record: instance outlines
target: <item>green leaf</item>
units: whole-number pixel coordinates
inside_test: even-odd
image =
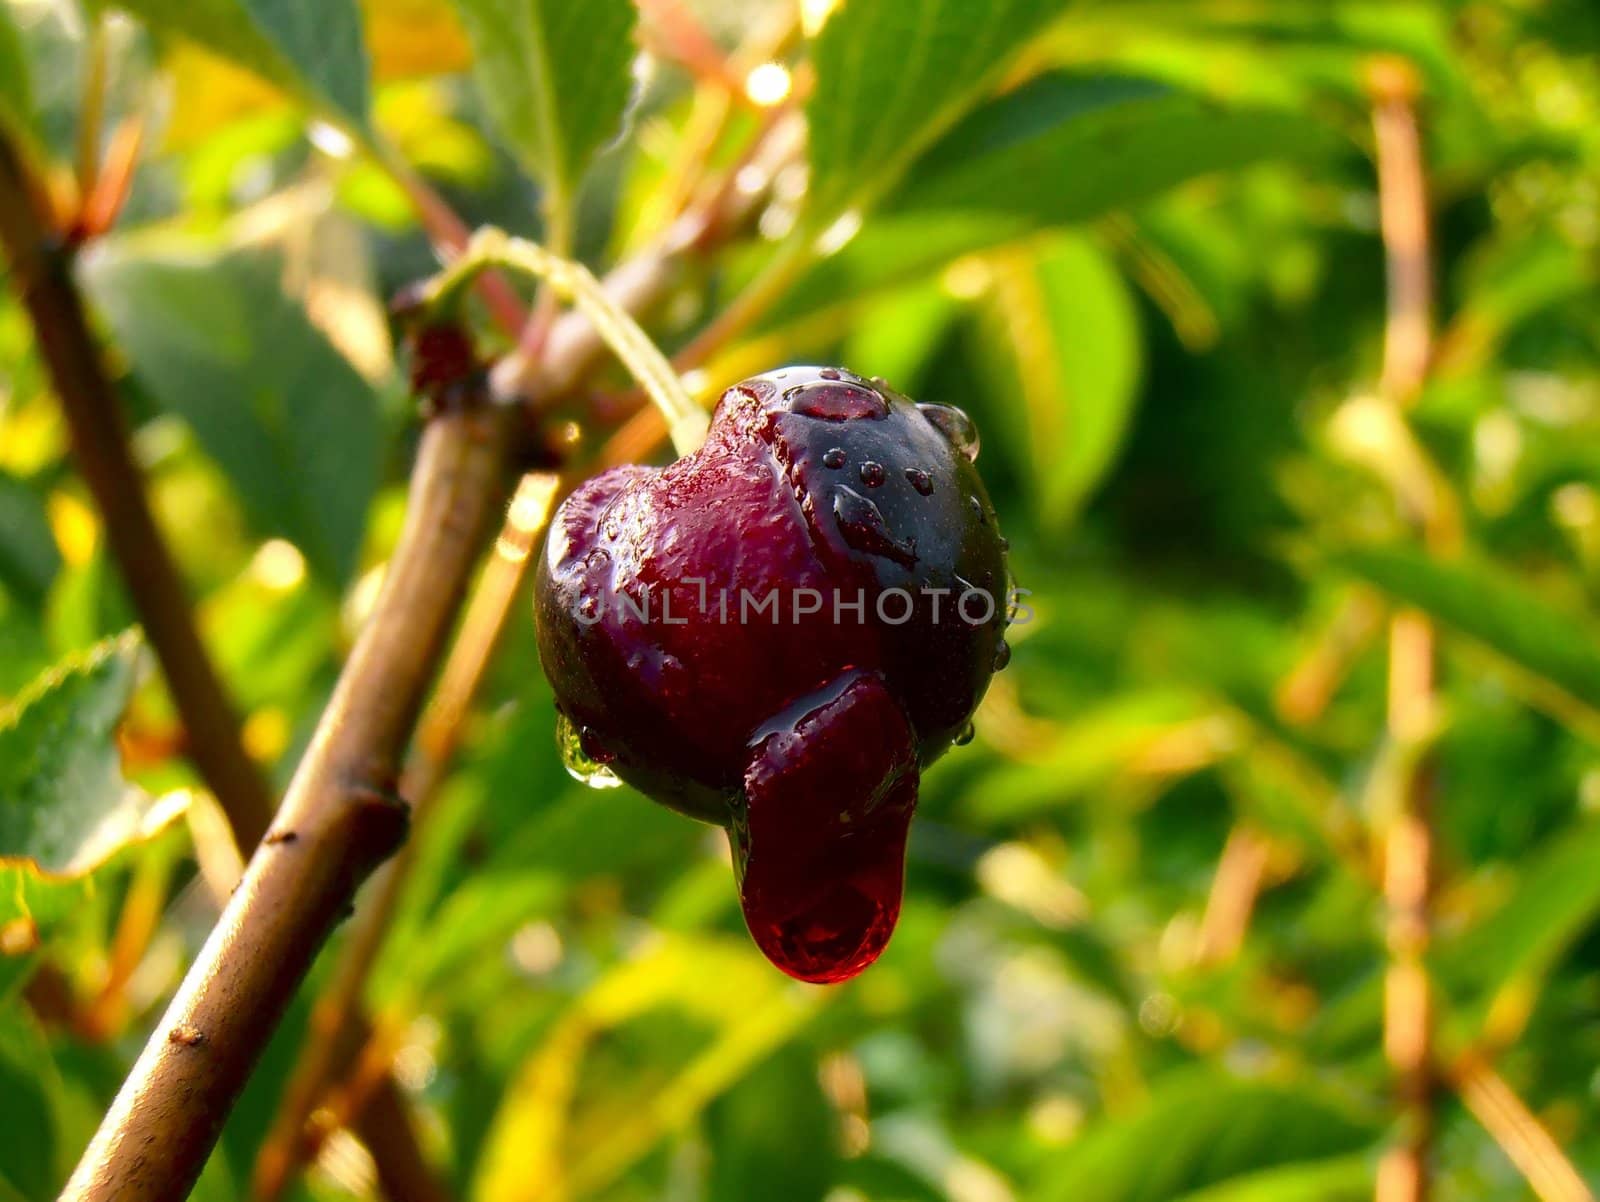
[[[620,129],[632,88],[631,63],[635,53],[632,35],[637,13],[630,0],[455,0],[475,52],[475,74],[486,108],[514,153],[551,193],[553,210],[565,212],[592,157]]]
[[[0,1007],[0,1202],[13,1197],[38,1202],[53,1198],[59,1185],[61,1082],[47,1041],[25,1007]]]
[[[1161,738],[1213,711],[1195,694],[1180,690],[1139,691],[1128,688],[1055,728],[1051,742],[1027,762],[1002,762],[968,791],[962,808],[973,820],[992,825],[1022,822],[1067,805],[1080,796],[1101,788]]]
[[[132,13],[155,30],[184,36],[247,70],[264,77],[309,104],[362,129],[368,117],[368,60],[363,39],[360,11],[353,0],[112,0],[114,6]]]
[[[1032,1202],[1159,1202],[1266,1170],[1353,1152],[1368,1145],[1377,1133],[1375,1127],[1306,1082],[1285,1085],[1241,1080],[1210,1070],[1192,1070],[1160,1082],[1143,1108],[1131,1116],[1102,1121],[1041,1167]]]
[[[1044,247],[1003,257],[993,265],[987,331],[1005,359],[1005,369],[997,374],[1007,394],[1020,399],[995,409],[1020,427],[1011,441],[1025,456],[1023,479],[1032,483],[1042,524],[1058,529],[1068,521],[1111,466],[1128,427],[1138,390],[1142,353],[1138,315],[1133,298],[1116,267],[1092,240],[1065,234]]]
[[[892,188],[915,158],[988,92],[1027,42],[1062,12],[1055,0],[849,0],[825,25],[812,48],[817,84],[807,105],[812,175],[808,202],[813,219],[822,223],[852,208],[868,208]]]
[[[925,284],[897,291],[867,305],[860,320],[854,322],[844,346],[844,361],[865,375],[885,377],[896,389],[911,396],[919,395],[923,370],[961,312],[957,300],[935,285]]]
[[[138,253],[129,248],[109,246],[85,263],[86,283],[143,381],[162,404],[188,421],[201,445],[227,473],[260,534],[283,536],[298,545],[315,573],[328,585],[341,587],[353,570],[365,527],[367,505],[376,486],[381,452],[381,426],[377,399],[369,385],[280,287],[277,257],[244,251],[224,256]]]
[[[0,857],[29,859],[40,871],[77,875],[105,858],[107,850],[125,841],[132,822],[136,824],[139,793],[121,777],[114,733],[135,685],[141,642],[131,634],[106,642],[37,681],[0,713]]]
[[[0,2],[0,118],[8,119],[21,129],[29,128],[33,111],[33,104],[26,57],[20,33],[10,13],[9,5]]]
[[[1369,1156],[1357,1155],[1288,1166],[1250,1174],[1186,1196],[1182,1202],[1361,1202],[1373,1195],[1373,1166]]]
[[[1191,178],[1279,157],[1304,160],[1328,156],[1338,149],[1335,137],[1302,114],[1264,109],[1230,109],[1143,79],[1052,73],[1032,80],[972,114],[930,150],[913,171],[893,206],[900,210],[974,210],[1027,216],[1044,225],[1077,222],[1148,200]]]
[[[60,558],[42,502],[34,488],[0,470],[0,585],[34,611],[41,606],[60,565]]]
[[[16,921],[32,925],[31,941],[93,892],[92,874],[125,846],[155,836],[180,810],[172,804],[149,796],[122,778],[114,733],[136,683],[141,644],[136,634],[130,633],[102,643],[44,675],[0,712],[0,929]]]
[[[1411,548],[1359,548],[1332,554],[1332,564],[1373,584],[1402,603],[1413,606],[1485,648],[1512,667],[1534,696],[1557,714],[1583,723],[1600,722],[1600,633],[1586,621],[1547,602],[1492,562],[1468,559],[1441,561]]]
[[[1594,869],[1600,862],[1600,823],[1591,822],[1553,838],[1545,848],[1521,866],[1515,893],[1504,905],[1482,921],[1438,947],[1437,959],[1440,975],[1455,990],[1469,993],[1487,1003],[1504,989],[1516,987],[1535,997],[1541,979],[1553,970],[1562,955],[1600,919],[1600,873]]]
[[[790,1045],[753,1071],[708,1110],[706,1127],[713,1153],[706,1196],[712,1202],[745,1202],[756,1197],[768,1202],[813,1202],[827,1194],[837,1172],[836,1113],[820,1087],[817,1062],[804,1046]]]
[[[745,942],[661,935],[641,954],[615,966],[583,992],[549,1029],[539,1047],[511,1080],[481,1159],[474,1196],[505,1202],[600,1193],[669,1134],[685,1126],[735,1082],[789,1041],[833,994],[801,988],[779,975]],[[585,1073],[586,1061],[601,1059],[609,1071]]]

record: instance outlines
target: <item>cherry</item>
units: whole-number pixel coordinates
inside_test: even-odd
[[[1003,541],[976,467],[977,435],[967,415],[952,407],[914,403],[885,385],[836,368],[789,367],[746,380],[722,395],[705,446],[664,469],[617,467],[587,481],[557,510],[538,569],[535,604],[541,662],[593,774],[625,781],[659,802],[730,829],[744,915],[756,943],[779,968],[805,981],[841,982],[867,967],[885,947],[899,914],[907,833],[922,769],[970,734],[970,719],[993,673],[1006,662],[1007,578]]]

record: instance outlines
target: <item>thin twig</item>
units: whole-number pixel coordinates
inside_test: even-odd
[[[680,455],[699,448],[709,423],[705,413],[691,398],[671,365],[625,309],[617,305],[603,284],[580,263],[565,259],[529,240],[512,237],[489,226],[474,233],[460,257],[438,276],[425,298],[427,305],[449,309],[457,294],[480,277],[487,268],[503,267],[531,274],[576,305],[661,411]]]
[[[286,798],[276,838],[262,848],[82,1159],[62,1201],[168,1199],[184,1196],[210,1152],[234,1099],[332,924],[344,914],[356,887],[398,843],[403,809],[373,791],[372,781],[391,777],[475,556],[479,523],[501,502],[511,406],[448,415],[429,428],[414,472],[408,525],[373,617],[357,645]],[[605,346],[585,316],[568,313],[553,325],[540,365],[525,364],[495,391],[530,400],[571,391]],[[687,236],[613,270],[604,282],[614,302],[635,314],[662,296],[694,240]]]
[[[465,719],[515,600],[536,540],[555,502],[559,481],[554,475],[538,474],[525,477],[509,509],[505,524],[473,593],[432,700],[421,722],[399,789],[412,805],[413,838],[384,868],[363,901],[334,979],[314,1005],[308,1039],[285,1089],[274,1124],[257,1157],[253,1193],[260,1201],[280,1198],[299,1168],[313,1158],[332,1124],[310,1125],[309,1121],[331,1083],[347,1073],[357,1054],[371,1038],[371,1027],[361,1009],[361,991],[379,951],[400,896],[419,828],[426,818],[460,740]],[[370,1116],[370,1108],[357,1108],[358,1116]]]
[[[1542,1202],[1595,1202],[1594,1194],[1546,1128],[1499,1074],[1481,1058],[1470,1054],[1460,1059],[1450,1070],[1450,1078],[1469,1110],[1507,1155]]]
[[[1218,863],[1202,920],[1195,956],[1195,963],[1206,966],[1217,966],[1233,961],[1243,946],[1267,869],[1271,846],[1266,837],[1246,823],[1238,823],[1231,831]]]
[[[85,52],[85,67],[77,134],[76,159],[76,176],[80,208],[96,190],[101,160],[100,140],[105,116],[108,76],[108,17],[103,11],[92,16]]]
[[[406,850],[385,871],[377,893],[363,910],[362,925],[352,938],[338,977],[314,1012],[313,1035],[290,1081],[273,1128],[257,1159],[255,1193],[261,1199],[277,1198],[299,1165],[306,1163],[340,1117],[327,1124],[307,1123],[331,1084],[350,1072],[352,1062],[373,1037],[370,1021],[359,1007],[359,990],[378,950],[405,873]],[[530,547],[553,499],[537,484],[520,508],[514,503],[498,545],[499,552],[486,570],[445,669],[432,707],[423,721],[401,790],[422,813],[452,755],[462,720],[517,582],[525,547]],[[787,161],[798,145],[787,128],[781,137],[769,138],[752,160],[761,162],[762,186],[718,192],[711,207],[684,214],[662,243],[611,272],[603,283],[610,306],[632,315],[651,306],[675,278],[677,261],[736,229],[762,199],[777,161]],[[573,387],[576,371],[604,347],[597,325],[571,314],[551,325],[543,341],[544,357],[538,364],[519,353],[496,368],[501,393],[556,395]],[[348,1120],[359,1126],[370,1121],[361,1090],[347,1089],[340,1096]],[[661,435],[667,431],[658,407],[646,407]],[[500,564],[518,563],[518,571],[508,575]],[[600,463],[613,462],[603,451]]]
[[[1391,742],[1409,752],[1384,839],[1388,966],[1384,998],[1384,1046],[1393,1079],[1401,1132],[1378,1166],[1376,1202],[1425,1202],[1431,1192],[1431,1161],[1436,1129],[1433,996],[1425,961],[1431,933],[1434,762],[1423,746],[1435,722],[1436,633],[1426,615],[1403,610],[1391,620],[1387,723]],[[1419,86],[1413,67],[1401,60],[1380,60],[1368,75],[1373,102],[1382,233],[1388,267],[1388,308],[1381,390],[1384,400],[1401,408],[1422,391],[1431,354],[1432,279],[1428,234],[1426,182],[1415,106]]]
[[[416,1131],[412,1113],[393,1076],[385,1073],[376,1084],[371,1097],[354,1121],[354,1132],[372,1156],[382,1194],[390,1202],[449,1202],[450,1195],[439,1182],[422,1155],[420,1137]]]
[[[38,206],[41,192],[16,144],[0,129],[0,237],[9,252],[15,284],[30,314],[40,350],[69,426],[76,462],[96,501],[106,527],[108,542],[162,670],[187,735],[187,752],[225,812],[238,847],[250,850],[264,833],[273,810],[273,800],[258,769],[243,750],[237,714],[200,640],[184,585],[148,505],[141,474],[129,451],[129,433],[116,390],[109,377],[71,275],[71,259],[49,213]]]
[[[356,888],[405,838],[408,808],[392,794],[399,762],[491,517],[500,502],[511,424],[505,411],[476,404],[438,416],[425,432],[414,472],[407,523],[373,617],[360,636],[269,834],[110,1109],[62,1196],[64,1200],[170,1199],[184,1196],[203,1167],[225,1119],[319,946],[347,911]]]

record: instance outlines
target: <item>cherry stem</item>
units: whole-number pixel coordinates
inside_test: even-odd
[[[598,279],[583,264],[555,255],[533,241],[511,236],[496,228],[484,227],[473,234],[461,256],[435,277],[426,294],[425,304],[447,310],[458,303],[461,292],[482,272],[495,267],[525,272],[542,281],[584,313],[610,349],[625,366],[663,414],[676,452],[682,456],[694,452],[703,442],[710,423],[704,409],[693,400],[667,358],[626,310],[615,302]]]

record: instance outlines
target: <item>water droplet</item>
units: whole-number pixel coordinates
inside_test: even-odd
[[[621,785],[621,780],[610,768],[586,752],[578,729],[564,714],[558,713],[556,723],[556,737],[563,764],[568,774],[581,783],[595,789],[611,789]]]
[[[981,524],[987,524],[987,517],[981,499],[975,495],[969,496],[969,504],[975,516]]]
[[[881,464],[871,461],[867,461],[860,466],[860,478],[867,487],[877,487],[882,485],[886,478],[885,470]]]
[[[871,376],[870,381],[876,388],[883,389],[887,389],[891,387],[883,376]]]
[[[934,487],[931,475],[926,471],[914,467],[905,469],[905,477],[919,494],[926,496],[931,495]]]
[[[959,746],[965,746],[971,743],[975,736],[975,725],[969,720],[956,735],[953,740],[954,745]]]
[[[610,565],[610,555],[605,549],[596,547],[590,550],[585,557],[584,563],[586,568],[593,570],[598,570]]]
[[[1011,660],[1012,653],[1010,645],[1006,640],[1001,639],[996,648],[993,665],[995,671],[1002,671],[1008,666]]]
[[[842,448],[836,447],[826,451],[822,457],[823,465],[830,469],[838,469],[843,467],[847,460],[846,452]]]
[[[841,380],[841,374],[838,369],[830,368],[824,368],[819,371],[819,376],[823,379],[833,381]]]
[[[965,412],[957,407],[934,403],[919,403],[916,408],[946,439],[970,461],[975,461],[978,456],[980,443],[976,426]]]
[[[833,509],[845,542],[856,549],[866,553],[889,559],[908,569],[917,563],[915,540],[900,541],[894,538],[880,509],[870,500],[844,486],[836,486],[833,493]]]
[[[884,398],[868,386],[847,381],[830,379],[814,381],[789,388],[782,394],[791,412],[804,416],[838,422],[861,418],[880,420],[888,416],[888,406]]]
[[[999,546],[1002,554],[1008,553],[1011,548],[1010,540],[1002,535],[999,539]]]

